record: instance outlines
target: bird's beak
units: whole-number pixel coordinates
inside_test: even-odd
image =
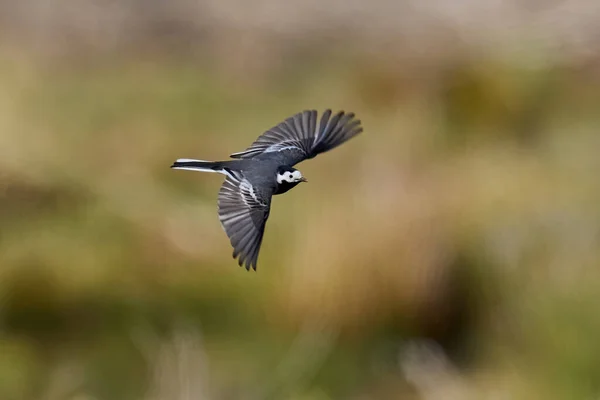
[[[308,180],[304,177],[303,177],[299,180],[302,182],[308,182]]]

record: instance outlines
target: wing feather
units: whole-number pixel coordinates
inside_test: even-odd
[[[238,174],[238,176],[228,176],[220,189],[218,197],[219,218],[233,248],[233,257],[238,259],[238,264],[248,270],[251,268],[256,270],[258,257],[266,224],[270,211],[270,195],[266,196],[255,189],[246,178]]]
[[[290,117],[281,122],[258,137],[252,145],[242,152],[231,154],[231,158],[252,158],[267,153],[279,153],[285,158],[289,165],[294,165],[304,160],[312,158],[321,153],[331,150],[357,135],[363,131],[360,120],[354,119],[356,114],[340,111],[332,116],[332,110],[324,110],[317,127],[317,110],[306,110]]]

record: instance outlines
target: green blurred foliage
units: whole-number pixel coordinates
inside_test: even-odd
[[[600,84],[594,65],[526,69],[506,60],[465,58],[423,69],[383,58],[367,61],[358,56],[302,57],[303,63],[288,62],[265,75],[237,75],[191,60],[121,58],[80,67],[46,66],[5,54],[0,66],[0,173],[3,178],[0,199],[0,399],[243,399],[355,399],[438,398],[403,374],[402,348],[414,338],[432,338],[443,346],[454,374],[429,363],[410,365],[445,394],[458,383],[470,394],[457,398],[591,398],[600,394],[600,315],[597,303],[600,226],[598,167]],[[300,166],[311,183],[275,200],[256,274],[237,267],[215,213],[220,178],[168,169],[171,162],[180,157],[219,159],[244,148],[265,130],[303,108],[354,110],[365,127],[365,134],[336,150]]]

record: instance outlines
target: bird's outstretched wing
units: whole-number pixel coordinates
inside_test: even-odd
[[[256,270],[258,257],[264,233],[265,227],[270,211],[271,195],[266,195],[257,190],[242,174],[237,173],[227,177],[219,192],[218,199],[218,212],[221,223],[234,249],[233,257],[238,259],[238,264],[248,270],[252,268]]]
[[[341,111],[332,116],[331,110],[326,110],[318,122],[317,111],[313,110],[305,110],[287,119],[259,136],[251,146],[244,151],[232,154],[231,158],[252,158],[267,153],[279,153],[289,161],[289,165],[294,165],[304,160],[312,158],[319,154],[331,150],[362,132],[361,121],[354,118],[354,113],[346,113]]]

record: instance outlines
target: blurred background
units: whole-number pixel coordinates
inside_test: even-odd
[[[0,15],[0,399],[78,400],[315,399],[600,399],[600,156],[600,3],[590,0],[410,0],[396,1],[235,0],[1,1]],[[238,268],[215,211],[221,176],[168,169],[176,158],[222,159],[245,148],[261,133],[301,110],[351,110],[363,121],[364,133],[341,147],[299,166],[310,182],[274,200],[256,273]]]

